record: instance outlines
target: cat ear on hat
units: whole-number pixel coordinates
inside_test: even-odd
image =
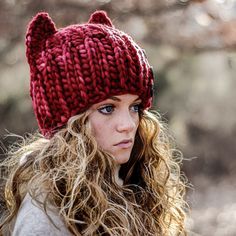
[[[109,17],[108,17],[106,12],[104,11],[95,11],[90,17],[89,21],[88,22],[88,23],[97,24],[101,24],[106,25],[110,27],[114,27]]]
[[[57,30],[54,23],[48,14],[49,13],[44,12],[40,12],[35,16],[29,24],[26,35],[26,54],[29,61],[30,62],[34,61],[33,57],[39,52],[42,50],[42,46],[49,36],[53,35]]]

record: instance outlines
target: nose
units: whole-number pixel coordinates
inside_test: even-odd
[[[136,127],[138,122],[137,117],[133,117],[128,110],[127,112],[123,112],[117,119],[118,119],[117,123],[117,127],[116,128],[118,132],[129,132],[133,131]]]

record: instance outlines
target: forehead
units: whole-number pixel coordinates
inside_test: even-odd
[[[139,99],[139,96],[138,95],[128,94],[124,94],[122,95],[118,95],[112,96],[98,103],[99,105],[99,103],[103,103],[107,101],[114,100],[112,101],[123,102],[131,102],[135,101]]]
[[[128,94],[122,94],[124,95],[120,95],[112,96],[105,100],[109,100],[109,99],[117,101],[132,101],[137,100],[139,99],[138,95]]]
[[[124,94],[122,95],[118,95],[112,96],[98,103],[93,104],[91,107],[92,108],[96,107],[107,102],[111,102],[113,101],[119,103],[128,103],[126,104],[132,103],[132,102],[141,100],[138,95],[130,94]]]

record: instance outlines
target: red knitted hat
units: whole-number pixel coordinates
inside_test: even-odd
[[[32,20],[29,25],[26,36],[26,53],[30,69],[30,94],[32,99],[34,112],[36,116],[40,130],[44,136],[49,137],[60,127],[66,124],[69,118],[86,110],[93,104],[101,101],[115,95],[119,95],[129,93],[138,95],[142,100],[143,109],[150,107],[152,99],[153,74],[144,52],[127,34],[114,28],[105,11],[97,11],[90,16],[89,23],[73,25],[60,29],[56,29],[55,25],[47,13],[38,13]]]

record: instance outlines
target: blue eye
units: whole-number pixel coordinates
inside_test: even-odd
[[[105,106],[101,108],[98,109],[99,112],[103,114],[111,114],[114,110],[114,106],[112,105],[109,105]]]
[[[131,110],[135,112],[139,112],[140,110],[140,104],[134,104],[136,105],[132,105]]]

